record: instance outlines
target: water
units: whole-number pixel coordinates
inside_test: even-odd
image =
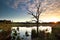
[[[37,29],[35,25],[34,27],[19,27],[19,31],[21,39],[22,38],[24,38],[24,40],[31,40],[31,30],[34,29],[36,30]],[[47,32],[51,33],[52,31],[52,27],[48,26],[41,26],[40,25],[39,30],[42,31],[47,29],[48,30],[44,32],[49,33]],[[25,35],[26,30],[28,32],[29,36],[27,38]],[[13,29],[17,30],[17,27],[12,27],[11,30]]]
[[[0,29],[0,33],[1,32],[4,30]]]

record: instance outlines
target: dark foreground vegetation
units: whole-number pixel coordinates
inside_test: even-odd
[[[38,36],[37,38],[37,33],[35,29],[32,29],[31,34],[31,40],[60,40],[60,28],[53,28],[52,33],[45,33],[45,31],[39,31]],[[4,31],[0,32],[0,40],[11,40],[12,36],[11,38],[11,31],[6,31],[2,30]],[[25,34],[28,38],[29,35],[28,32],[25,32]],[[22,40],[24,38],[21,39],[17,38],[17,40]],[[16,33],[16,31],[14,35],[18,35]]]
[[[45,31],[39,31],[38,36],[38,40],[60,40],[60,28],[53,28],[51,35],[50,33],[45,33]],[[33,29],[32,31],[32,35],[31,36],[32,40],[36,40],[35,39],[37,40],[37,35],[36,30]]]
[[[37,39],[37,34],[36,30],[32,29],[31,34],[31,39],[34,40],[60,40],[60,23],[39,23],[39,25],[47,26],[48,25],[52,27],[52,33],[50,34],[51,33],[46,33],[43,31],[39,31],[38,35],[39,35]],[[11,21],[7,22],[3,21],[5,22],[0,22],[0,40],[11,40],[11,27],[31,27],[36,26],[36,23],[22,23],[10,22]],[[26,31],[26,36],[28,36],[28,33]],[[23,38],[22,37],[22,39],[23,39]]]

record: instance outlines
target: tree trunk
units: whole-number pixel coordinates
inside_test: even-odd
[[[38,34],[39,26],[39,19],[37,19],[37,36],[38,38]]]

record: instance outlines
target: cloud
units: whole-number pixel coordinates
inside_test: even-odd
[[[51,0],[53,1],[48,1],[48,2],[47,6],[49,10],[55,10],[60,8],[60,1],[58,0]]]
[[[7,4],[11,6],[11,7],[15,9],[19,7],[19,6],[23,6],[20,4],[24,4],[25,2],[25,4],[29,2],[31,0],[7,0]]]
[[[52,11],[58,9],[60,9],[60,0],[8,0],[7,3],[9,6],[15,9],[19,9],[19,8],[23,9],[23,10],[27,8],[32,11],[35,12],[36,12],[37,8],[36,9],[36,4],[37,6],[40,1],[41,3],[41,8],[43,8],[43,10],[48,9],[45,11]]]
[[[29,10],[30,10],[34,12],[36,12],[37,8],[36,7],[36,3],[37,5],[40,1],[41,3],[41,7],[43,10],[44,12],[46,9],[47,12],[51,11],[58,10],[60,9],[60,0],[33,0],[35,1],[31,4],[30,2],[28,5]]]

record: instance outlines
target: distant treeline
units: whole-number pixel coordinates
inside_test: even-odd
[[[35,23],[29,22],[13,22],[10,20],[0,20],[0,26],[5,26],[5,25],[13,27],[18,27],[16,26],[25,27],[29,27],[36,26],[37,25],[35,21]],[[60,22],[55,23],[53,22],[41,22],[43,23],[38,23],[40,27],[41,25],[44,26],[49,26],[54,25],[52,26],[56,25],[59,25],[60,27]]]
[[[8,23],[19,24],[36,24],[36,22],[32,23],[34,22],[13,22],[10,20],[0,20],[0,23]],[[41,22],[44,24],[53,24],[55,22]],[[58,22],[56,23],[60,23],[60,21]],[[40,22],[39,23],[40,25]]]
[[[12,23],[11,20],[0,20],[0,23]]]

